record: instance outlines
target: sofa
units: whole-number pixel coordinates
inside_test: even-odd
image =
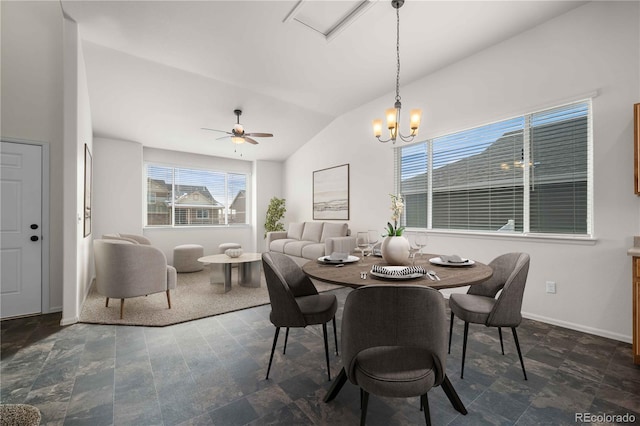
[[[291,222],[287,231],[268,232],[266,239],[266,251],[282,253],[290,257],[300,265],[323,256],[329,255],[334,252],[352,253],[356,246],[356,238],[350,235],[350,231],[346,223],[319,222]]]

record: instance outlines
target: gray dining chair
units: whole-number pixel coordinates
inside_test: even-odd
[[[263,267],[271,306],[270,320],[276,328],[266,377],[268,379],[281,326],[286,328],[286,333],[283,354],[285,354],[290,327],[305,327],[309,325],[322,324],[328,380],[331,380],[329,355],[326,323],[333,320],[334,336],[336,348],[336,355],[338,355],[338,347],[335,315],[338,306],[337,297],[333,294],[319,294],[317,290],[311,281],[296,262],[284,254],[269,252],[262,254]]]
[[[525,380],[527,380],[525,368],[516,329],[522,321],[521,310],[523,297],[530,261],[529,255],[525,253],[510,253],[499,256],[488,264],[493,270],[493,275],[487,280],[482,283],[471,286],[466,294],[452,294],[449,299],[449,304],[451,311],[448,351],[450,354],[454,317],[454,315],[464,321],[463,351],[460,377],[463,378],[468,334],[469,323],[482,324],[488,327],[497,327],[499,334],[502,353],[504,356],[504,348],[501,327],[510,327],[513,335]],[[499,296],[495,298],[499,291]]]
[[[427,425],[431,425],[427,393],[433,387],[441,385],[446,380],[446,317],[444,299],[436,289],[426,287],[403,285],[376,285],[361,287],[349,293],[345,302],[342,323],[342,345],[344,370],[349,381],[361,388],[361,425],[365,425],[369,393],[380,396],[405,398],[419,396]]]

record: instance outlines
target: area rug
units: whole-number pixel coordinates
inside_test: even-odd
[[[177,289],[171,291],[171,298],[172,308],[168,309],[166,293],[162,292],[141,297],[125,299],[123,320],[119,318],[120,304],[120,299],[110,299],[109,308],[105,307],[106,298],[97,292],[94,283],[83,306],[79,321],[85,323],[145,326],[165,326],[262,305],[269,304],[269,298],[263,274],[260,288],[241,287],[237,284],[236,271],[234,267],[232,279],[232,289],[228,292],[223,294],[215,292],[214,287],[210,283],[210,270],[206,267],[204,271],[191,273],[179,273],[177,280]],[[319,292],[329,291],[340,286],[314,281]]]

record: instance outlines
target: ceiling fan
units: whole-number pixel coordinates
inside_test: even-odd
[[[239,118],[242,113],[241,109],[237,109],[233,111],[237,118],[237,122],[236,123],[230,132],[221,130],[206,128],[201,129],[206,130],[226,133],[227,135],[217,138],[218,139],[227,138],[231,138],[232,142],[238,144],[244,143],[245,141],[255,145],[259,143],[252,137],[273,137],[273,134],[269,133],[255,133],[257,132],[249,133],[245,132],[243,126],[239,121]]]

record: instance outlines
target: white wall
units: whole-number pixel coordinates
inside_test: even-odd
[[[255,240],[257,251],[261,252],[265,250],[265,241],[264,236],[265,230],[264,225],[269,202],[272,197],[282,198],[283,186],[282,178],[284,165],[282,162],[264,161],[256,161],[254,164],[254,186],[256,189],[254,192],[254,204],[256,207],[256,215],[252,222],[256,224]]]
[[[94,234],[94,238],[99,238],[106,233],[120,233],[143,234],[143,172],[142,168],[143,160],[143,148],[140,143],[115,139],[94,138]]]
[[[64,117],[64,172],[63,176],[64,188],[64,215],[63,224],[64,230],[63,301],[62,325],[72,324],[78,321],[82,305],[90,287],[92,276],[92,234],[84,236],[85,153],[85,143],[91,153],[93,151],[91,118],[87,82],[78,26],[76,22],[65,17],[63,21]]]
[[[62,310],[63,278],[63,228],[62,224],[63,210],[63,108],[63,77],[62,14],[58,2],[4,2],[0,3],[2,47],[1,52],[1,137],[42,142],[48,144],[50,149],[50,173],[48,177],[50,196],[49,208],[50,212],[48,243],[50,253],[48,269],[49,281],[49,300],[45,302],[45,312]]]
[[[632,123],[632,106],[640,92],[640,16],[638,2],[592,2],[402,88],[401,92],[404,109],[423,108],[421,137],[425,139],[561,103],[597,90],[599,94],[593,101],[595,232],[597,241],[593,243],[576,243],[558,240],[432,235],[427,249],[433,253],[456,253],[487,262],[500,253],[522,250],[531,254],[532,260],[522,311],[530,317],[625,341],[631,341],[631,263],[625,252],[632,244],[632,237],[639,234],[638,214],[640,199],[633,194]],[[350,226],[353,231],[383,228],[390,215],[388,194],[393,192],[393,152],[390,145],[381,144],[372,137],[370,123],[392,105],[394,95],[390,93],[339,118],[286,161],[284,194],[288,201],[287,221],[312,220],[312,171],[346,163],[350,163]],[[545,294],[545,280],[557,281],[557,295]]]

